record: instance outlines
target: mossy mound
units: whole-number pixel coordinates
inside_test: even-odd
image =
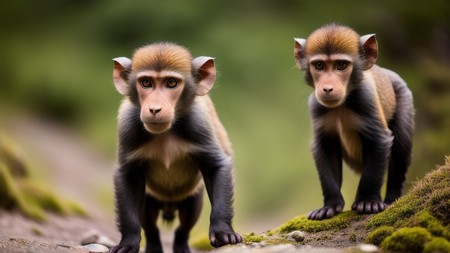
[[[369,243],[379,246],[385,252],[416,252],[431,253],[450,252],[450,159],[447,157],[445,166],[439,166],[420,180],[416,182],[410,192],[401,198],[383,212],[375,215],[359,215],[352,211],[345,211],[330,219],[318,221],[307,219],[306,215],[297,216],[283,224],[276,229],[260,234],[251,233],[244,235],[244,243],[249,244],[269,245],[282,244],[309,245],[315,247],[348,248],[363,243]],[[294,240],[288,234],[295,231],[307,232],[303,240]]]
[[[382,241],[381,246],[382,249],[387,250],[393,252],[422,252],[425,244],[431,241],[432,237],[428,230],[420,227],[415,227],[411,228],[402,228],[396,231]]]
[[[40,221],[45,220],[45,211],[49,211],[63,215],[71,214],[86,215],[85,211],[79,206],[72,202],[62,200],[57,196],[45,185],[37,181],[30,176],[27,164],[24,159],[19,156],[12,141],[0,134],[0,208],[8,210],[18,210],[28,217]]]
[[[416,182],[414,186],[408,194],[401,198],[385,211],[376,215],[370,219],[366,226],[371,231],[367,237],[367,242],[379,245],[386,251],[399,252],[450,252],[445,250],[450,243],[450,159],[447,157],[445,165],[439,166],[433,171],[428,174],[422,179]]]
[[[283,234],[298,230],[306,232],[318,232],[327,230],[338,229],[343,229],[347,227],[351,222],[360,220],[361,216],[351,211],[346,211],[341,213],[330,219],[322,220],[308,220],[306,215],[297,216],[280,226],[275,232],[281,233]]]
[[[423,251],[423,253],[446,253],[450,252],[450,242],[442,238],[436,237],[437,238],[433,238],[428,244],[427,243]]]

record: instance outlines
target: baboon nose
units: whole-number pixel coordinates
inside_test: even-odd
[[[149,109],[152,115],[155,115],[160,112],[162,108],[160,107],[156,107],[157,106],[153,107],[149,107],[151,108]]]
[[[325,93],[331,93],[333,90],[333,88],[331,87],[324,87],[323,90]]]

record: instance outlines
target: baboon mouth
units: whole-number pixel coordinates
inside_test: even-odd
[[[321,100],[321,104],[322,104],[327,107],[336,107],[342,104],[342,100],[340,99],[323,99]]]
[[[146,124],[155,126],[160,125],[165,125],[170,123],[168,122],[156,120],[149,120],[151,121],[143,122]]]
[[[144,125],[147,131],[148,131],[151,133],[160,133],[166,131],[169,127],[170,129],[170,123],[166,122],[156,121],[148,121],[150,122],[145,122]]]

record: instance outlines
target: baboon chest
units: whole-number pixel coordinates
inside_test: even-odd
[[[350,110],[346,109],[338,109],[335,111],[331,112],[323,117],[322,122],[323,126],[326,131],[331,132],[338,135],[340,142],[342,150],[342,155],[345,162],[353,169],[359,172],[363,171],[362,170],[362,148],[361,141],[359,133],[360,125],[360,121],[356,114]]]
[[[178,201],[198,191],[203,186],[201,173],[197,165],[191,157],[196,149],[195,145],[170,134],[165,134],[156,137],[148,143],[133,152],[132,156],[144,158],[147,164],[146,171],[146,191],[150,194],[163,201]]]

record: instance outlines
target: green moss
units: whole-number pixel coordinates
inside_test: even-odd
[[[345,228],[353,221],[361,219],[361,216],[352,211],[348,211],[341,213],[330,219],[323,220],[317,221],[319,220],[308,220],[305,215],[295,217],[279,227],[277,231],[280,233],[288,233],[297,230],[308,232],[316,232],[328,230],[333,229],[341,229]]]
[[[419,227],[414,227],[412,228],[402,228],[398,230],[391,235],[386,238],[381,244],[381,249],[391,252],[405,253],[416,252],[422,252],[424,248],[424,245],[432,240],[432,236],[426,229]]]
[[[47,188],[43,185],[38,182],[27,180],[22,183],[22,189],[27,198],[29,202],[33,202],[37,205],[42,207],[43,209],[51,211],[55,213],[63,215],[66,215],[71,212],[68,210],[68,206],[64,204],[62,200],[61,200],[53,193]]]
[[[258,243],[265,240],[267,238],[263,235],[257,235],[253,233],[248,233],[250,234],[244,234],[243,237],[243,241],[247,243]]]
[[[40,228],[36,227],[32,227],[31,230],[32,233],[37,236],[42,236],[43,234],[42,230]]]
[[[441,237],[445,237],[446,239],[450,239],[450,232],[448,228],[444,227],[440,221],[436,218],[426,211],[422,211],[416,215],[412,218],[412,221],[410,221],[411,225],[418,226],[425,228],[434,236]]]
[[[424,210],[428,211],[444,225],[450,224],[450,201],[450,163],[449,159],[446,159],[446,164],[429,173],[422,179],[417,182],[408,194],[401,198],[385,211],[376,215],[368,222],[367,227],[369,228],[375,228],[382,225],[389,225],[396,224],[393,226],[397,227],[408,226],[404,222],[414,215]]]
[[[279,237],[275,236],[273,237],[269,237],[264,241],[269,245],[275,245],[288,244],[292,244],[293,242],[284,237]]]
[[[446,253],[450,252],[450,242],[444,239],[445,238],[435,237],[437,238],[433,238],[428,244],[427,243],[423,251],[423,253]]]
[[[383,241],[386,237],[390,236],[394,231],[394,228],[389,226],[382,226],[369,233],[366,239],[366,242],[372,244],[379,246]]]
[[[433,236],[443,238],[437,242],[450,239],[450,204],[450,161],[447,157],[445,166],[438,166],[437,169],[429,173],[422,179],[416,182],[414,186],[408,194],[401,198],[385,211],[374,216],[366,225],[367,228],[373,230],[366,239],[366,241],[377,245],[382,245],[382,248],[396,252],[409,252],[401,248],[410,245],[419,252]],[[412,252],[414,250],[408,249]]]
[[[79,205],[79,204],[72,201],[67,201],[65,202],[69,209],[71,214],[75,214],[81,216],[88,216],[88,214],[84,208]]]
[[[404,221],[414,215],[418,210],[419,202],[415,196],[410,195],[406,195],[391,205],[388,209],[383,212],[377,214],[369,220],[366,226],[369,230],[381,226],[387,226],[402,227],[407,225],[404,222]]]
[[[274,230],[270,230],[265,233],[269,236],[272,236],[276,234],[276,231]]]
[[[20,195],[20,191],[14,183],[12,176],[4,163],[0,162],[0,206],[5,207],[3,208],[9,209],[15,206],[17,206],[23,197],[23,196]]]
[[[214,249],[211,245],[210,242],[209,238],[207,234],[202,234],[200,235],[195,237],[190,240],[190,246],[200,251],[210,251]]]
[[[293,242],[292,241],[283,236],[280,236],[276,234],[267,232],[267,233],[260,234],[256,234],[252,232],[252,233],[245,234],[243,235],[243,239],[244,243],[248,244],[264,242],[268,245],[291,244]]]
[[[14,144],[12,140],[8,138],[7,139],[5,134],[0,131],[0,160],[8,169],[13,177],[21,177],[19,178],[28,177],[29,173],[23,160],[18,154],[17,148]]]
[[[429,207],[428,209],[431,214],[442,222],[442,224],[447,226],[450,225],[450,185],[445,185],[444,187],[433,192],[431,195],[429,203]],[[450,177],[450,174],[447,176]]]
[[[353,233],[350,233],[349,236],[349,241],[354,242],[358,241],[357,240],[357,235],[354,231]]]
[[[63,200],[55,194],[45,185],[30,177],[25,161],[18,156],[12,147],[11,140],[5,141],[4,136],[0,135],[0,207],[9,210],[18,210],[30,218],[40,221],[45,220],[45,211],[50,211],[62,215],[71,214],[86,215],[86,212],[77,204]]]
[[[0,162],[0,206],[10,210],[17,208],[23,212],[27,216],[31,218],[40,221],[46,220],[42,209],[35,205],[27,202],[25,197],[21,190],[17,185],[14,180],[6,165]]]

